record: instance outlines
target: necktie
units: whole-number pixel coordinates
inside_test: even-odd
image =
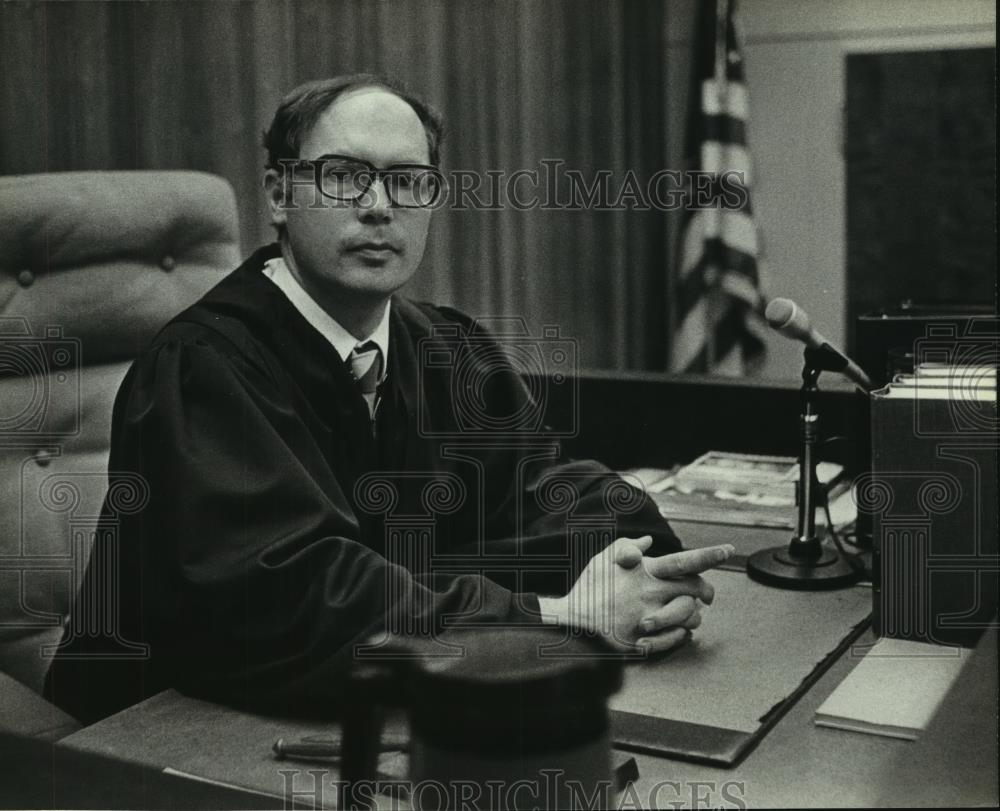
[[[376,387],[381,377],[382,367],[382,360],[380,348],[372,341],[368,341],[353,350],[349,359],[353,376],[368,405],[370,415],[374,416]]]

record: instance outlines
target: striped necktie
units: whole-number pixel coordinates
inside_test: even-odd
[[[368,341],[352,350],[349,360],[353,376],[368,405],[370,415],[374,415],[376,389],[381,377],[383,363],[381,350],[374,341]]]

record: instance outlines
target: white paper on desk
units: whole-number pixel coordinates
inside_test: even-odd
[[[914,641],[884,638],[871,647],[860,662],[817,710],[815,720],[816,725],[910,740],[915,740],[929,722],[968,659],[969,650],[958,647],[947,647]]]

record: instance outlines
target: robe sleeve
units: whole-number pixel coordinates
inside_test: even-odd
[[[475,339],[466,344],[466,364],[478,366],[476,374],[466,373],[466,380],[482,381],[477,400],[466,409],[479,415],[482,425],[509,426],[513,415],[528,415],[523,433],[502,426],[497,432],[495,447],[508,446],[510,451],[494,451],[491,459],[482,459],[483,469],[505,469],[506,475],[491,474],[490,481],[506,483],[502,487],[489,489],[485,539],[473,538],[469,546],[473,554],[489,556],[516,555],[521,565],[516,575],[508,571],[491,573],[491,578],[512,589],[555,595],[567,593],[591,557],[617,538],[650,535],[654,540],[646,555],[657,556],[682,550],[680,541],[650,496],[595,460],[569,458],[544,420],[536,424],[532,415],[545,415],[546,382],[529,385],[511,359],[528,353],[504,351],[503,341],[466,315],[449,307],[433,307],[431,313],[443,315],[449,323],[458,323],[465,335]],[[462,387],[452,382],[450,391],[462,391]]]
[[[618,538],[651,535],[653,542],[644,554],[654,557],[679,551],[684,547],[650,496],[596,460],[570,458],[562,452],[560,443],[552,439],[550,459],[538,455],[536,440],[532,450],[517,456],[514,469],[508,479],[511,485],[501,496],[480,552],[488,555],[517,554],[522,562],[517,580],[497,575],[492,578],[510,588],[550,595],[564,595],[572,587],[591,558]]]
[[[182,339],[163,340],[133,367],[116,404],[110,470],[138,473],[148,482],[149,504],[122,523],[123,560],[136,589],[144,639],[150,643],[152,660],[169,683],[199,695],[257,706],[307,704],[311,711],[338,698],[337,678],[352,660],[354,645],[392,625],[427,632],[438,629],[441,616],[474,612],[481,621],[539,623],[537,597],[529,593],[515,593],[478,574],[417,578],[361,543],[358,523],[350,506],[289,396],[265,361],[186,334]]]

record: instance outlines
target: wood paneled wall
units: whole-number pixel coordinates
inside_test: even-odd
[[[370,69],[400,79],[443,111],[448,129],[443,152],[445,169],[488,170],[540,169],[542,159],[557,159],[588,174],[610,169],[614,190],[630,168],[642,179],[666,164],[665,3],[659,0],[267,0],[221,2],[5,2],[0,5],[0,117],[0,171],[7,174],[89,169],[192,168],[218,173],[230,181],[238,194],[244,250],[272,239],[259,186],[264,154],[259,139],[283,93],[303,80]],[[428,253],[409,294],[482,314],[524,315],[534,331],[547,324],[580,341],[583,366],[664,369],[667,345],[666,218],[662,211],[518,210],[507,207],[497,211],[444,209],[435,214]]]

